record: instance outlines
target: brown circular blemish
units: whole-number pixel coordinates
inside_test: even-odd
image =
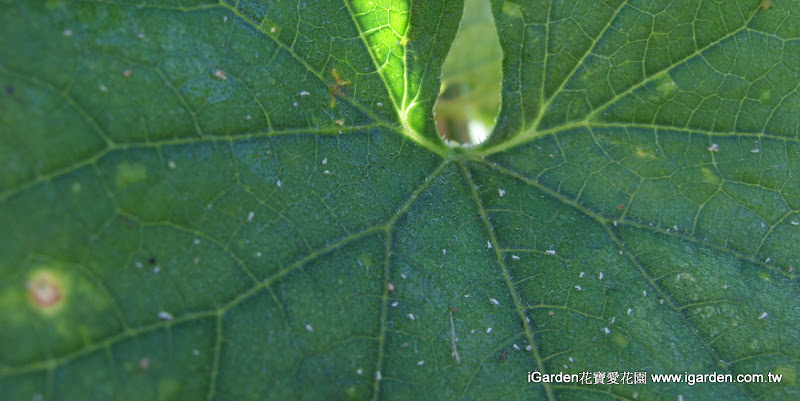
[[[50,311],[55,309],[63,304],[65,294],[64,289],[63,282],[54,275],[48,272],[42,272],[40,271],[31,276],[30,280],[26,284],[30,299],[35,307],[41,310]]]

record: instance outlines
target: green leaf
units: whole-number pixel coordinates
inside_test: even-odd
[[[4,1],[0,1],[0,328],[0,394],[8,400],[495,399],[789,400],[798,398],[800,220],[800,3],[780,0],[765,8],[757,1],[491,1],[491,9],[503,52],[501,112],[489,141],[474,147],[451,147],[439,139],[432,112],[440,87],[441,68],[460,25],[463,2],[426,0],[238,1]],[[528,372],[551,373],[628,372],[781,376],[781,382],[667,383],[629,384],[531,383]]]

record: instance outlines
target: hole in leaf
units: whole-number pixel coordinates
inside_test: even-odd
[[[500,107],[500,101],[502,73],[502,51],[488,0],[465,0],[463,15],[460,28],[443,66],[441,90],[434,110],[437,127],[440,135],[444,139],[464,144],[478,144],[486,139],[494,126]]]

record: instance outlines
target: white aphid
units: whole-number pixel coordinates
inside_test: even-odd
[[[358,368],[356,372],[357,374],[358,375],[362,375],[363,373],[363,371],[360,367],[359,370]]]
[[[301,96],[310,96],[310,93],[307,91],[302,91],[298,94]]]
[[[413,314],[411,313],[410,312],[407,316],[409,319],[413,321],[414,319],[415,321],[415,318]]]
[[[578,291],[582,291],[582,287],[580,286],[575,286],[574,288]]]
[[[515,260],[520,260],[520,257],[516,255],[512,255],[512,259]]]
[[[401,273],[401,277],[402,279],[406,279],[408,277],[403,273]]]
[[[490,240],[487,240],[487,247],[488,249],[492,249],[492,245]]]
[[[545,252],[549,255],[556,255],[556,251],[554,250],[546,250]]]
[[[530,345],[528,345],[524,348],[528,351],[532,351],[533,349],[534,348]]]
[[[421,360],[417,362],[417,365],[420,366],[424,365],[425,362]]]
[[[627,308],[627,313],[629,316],[632,315],[633,311],[630,307],[628,310]]]
[[[400,302],[396,301],[392,303],[391,306],[393,307],[397,307],[399,303]]]
[[[719,145],[715,143],[713,145],[706,149],[709,151],[714,152],[719,152]]]
[[[498,189],[498,192],[500,197],[504,197],[504,196],[506,192],[504,189]]]
[[[381,381],[382,380],[382,376],[380,371],[377,371],[376,374],[376,379],[377,381]]]
[[[606,327],[603,328],[604,333],[608,335],[609,333],[610,335],[610,329]]]
[[[763,320],[767,318],[768,317],[768,313],[767,312],[763,312],[759,317],[758,319],[761,320]]]
[[[70,29],[66,29],[68,30],[64,30],[62,34],[63,34],[64,37],[71,37],[73,33]]]
[[[499,301],[493,298],[490,298],[490,302],[494,305],[499,305]]]
[[[168,312],[164,311],[160,311],[158,314],[158,316],[160,319],[169,321],[174,319],[173,315]]]
[[[324,170],[323,173],[325,175],[329,175],[330,173],[330,171],[328,170]]]
[[[584,278],[585,274],[585,272],[580,272],[579,277],[580,278]]]
[[[139,269],[141,269],[143,266],[141,262],[137,261],[135,263],[135,267]]]
[[[282,188],[282,182],[281,180],[277,180],[276,182],[276,186],[280,188],[281,186]]]
[[[98,87],[99,90],[103,92],[107,92],[108,90],[108,89],[105,85],[101,84]]]
[[[446,255],[447,251],[446,249],[442,249],[442,254],[445,255]]]
[[[305,327],[306,330],[310,332],[313,332],[313,328],[311,324],[306,324]]]
[[[598,278],[599,280],[603,280],[604,276],[605,275],[601,272],[600,271]]]
[[[751,149],[750,152],[755,154],[756,153],[760,153],[760,149],[756,148],[755,149]]]
[[[488,334],[492,332],[492,328],[490,326],[488,329],[487,327],[486,333]]]
[[[521,349],[516,345],[518,344],[513,344],[513,347],[514,349],[519,351]]]
[[[250,211],[247,217],[248,222],[254,221],[253,220],[255,215],[253,211]]]
[[[325,157],[322,161],[322,164],[325,165],[328,163],[328,159],[326,158]]]
[[[199,238],[195,238],[193,241],[194,246],[195,245],[199,245],[201,241]]]
[[[214,76],[219,79],[223,81],[225,81],[228,79],[226,73],[219,69],[214,72]]]

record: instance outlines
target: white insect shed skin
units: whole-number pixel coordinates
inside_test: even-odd
[[[493,298],[490,298],[490,301],[493,305],[498,306],[500,304],[499,301]]]
[[[158,314],[158,316],[160,319],[170,321],[174,319],[173,315],[168,312],[164,311],[160,311]]]

